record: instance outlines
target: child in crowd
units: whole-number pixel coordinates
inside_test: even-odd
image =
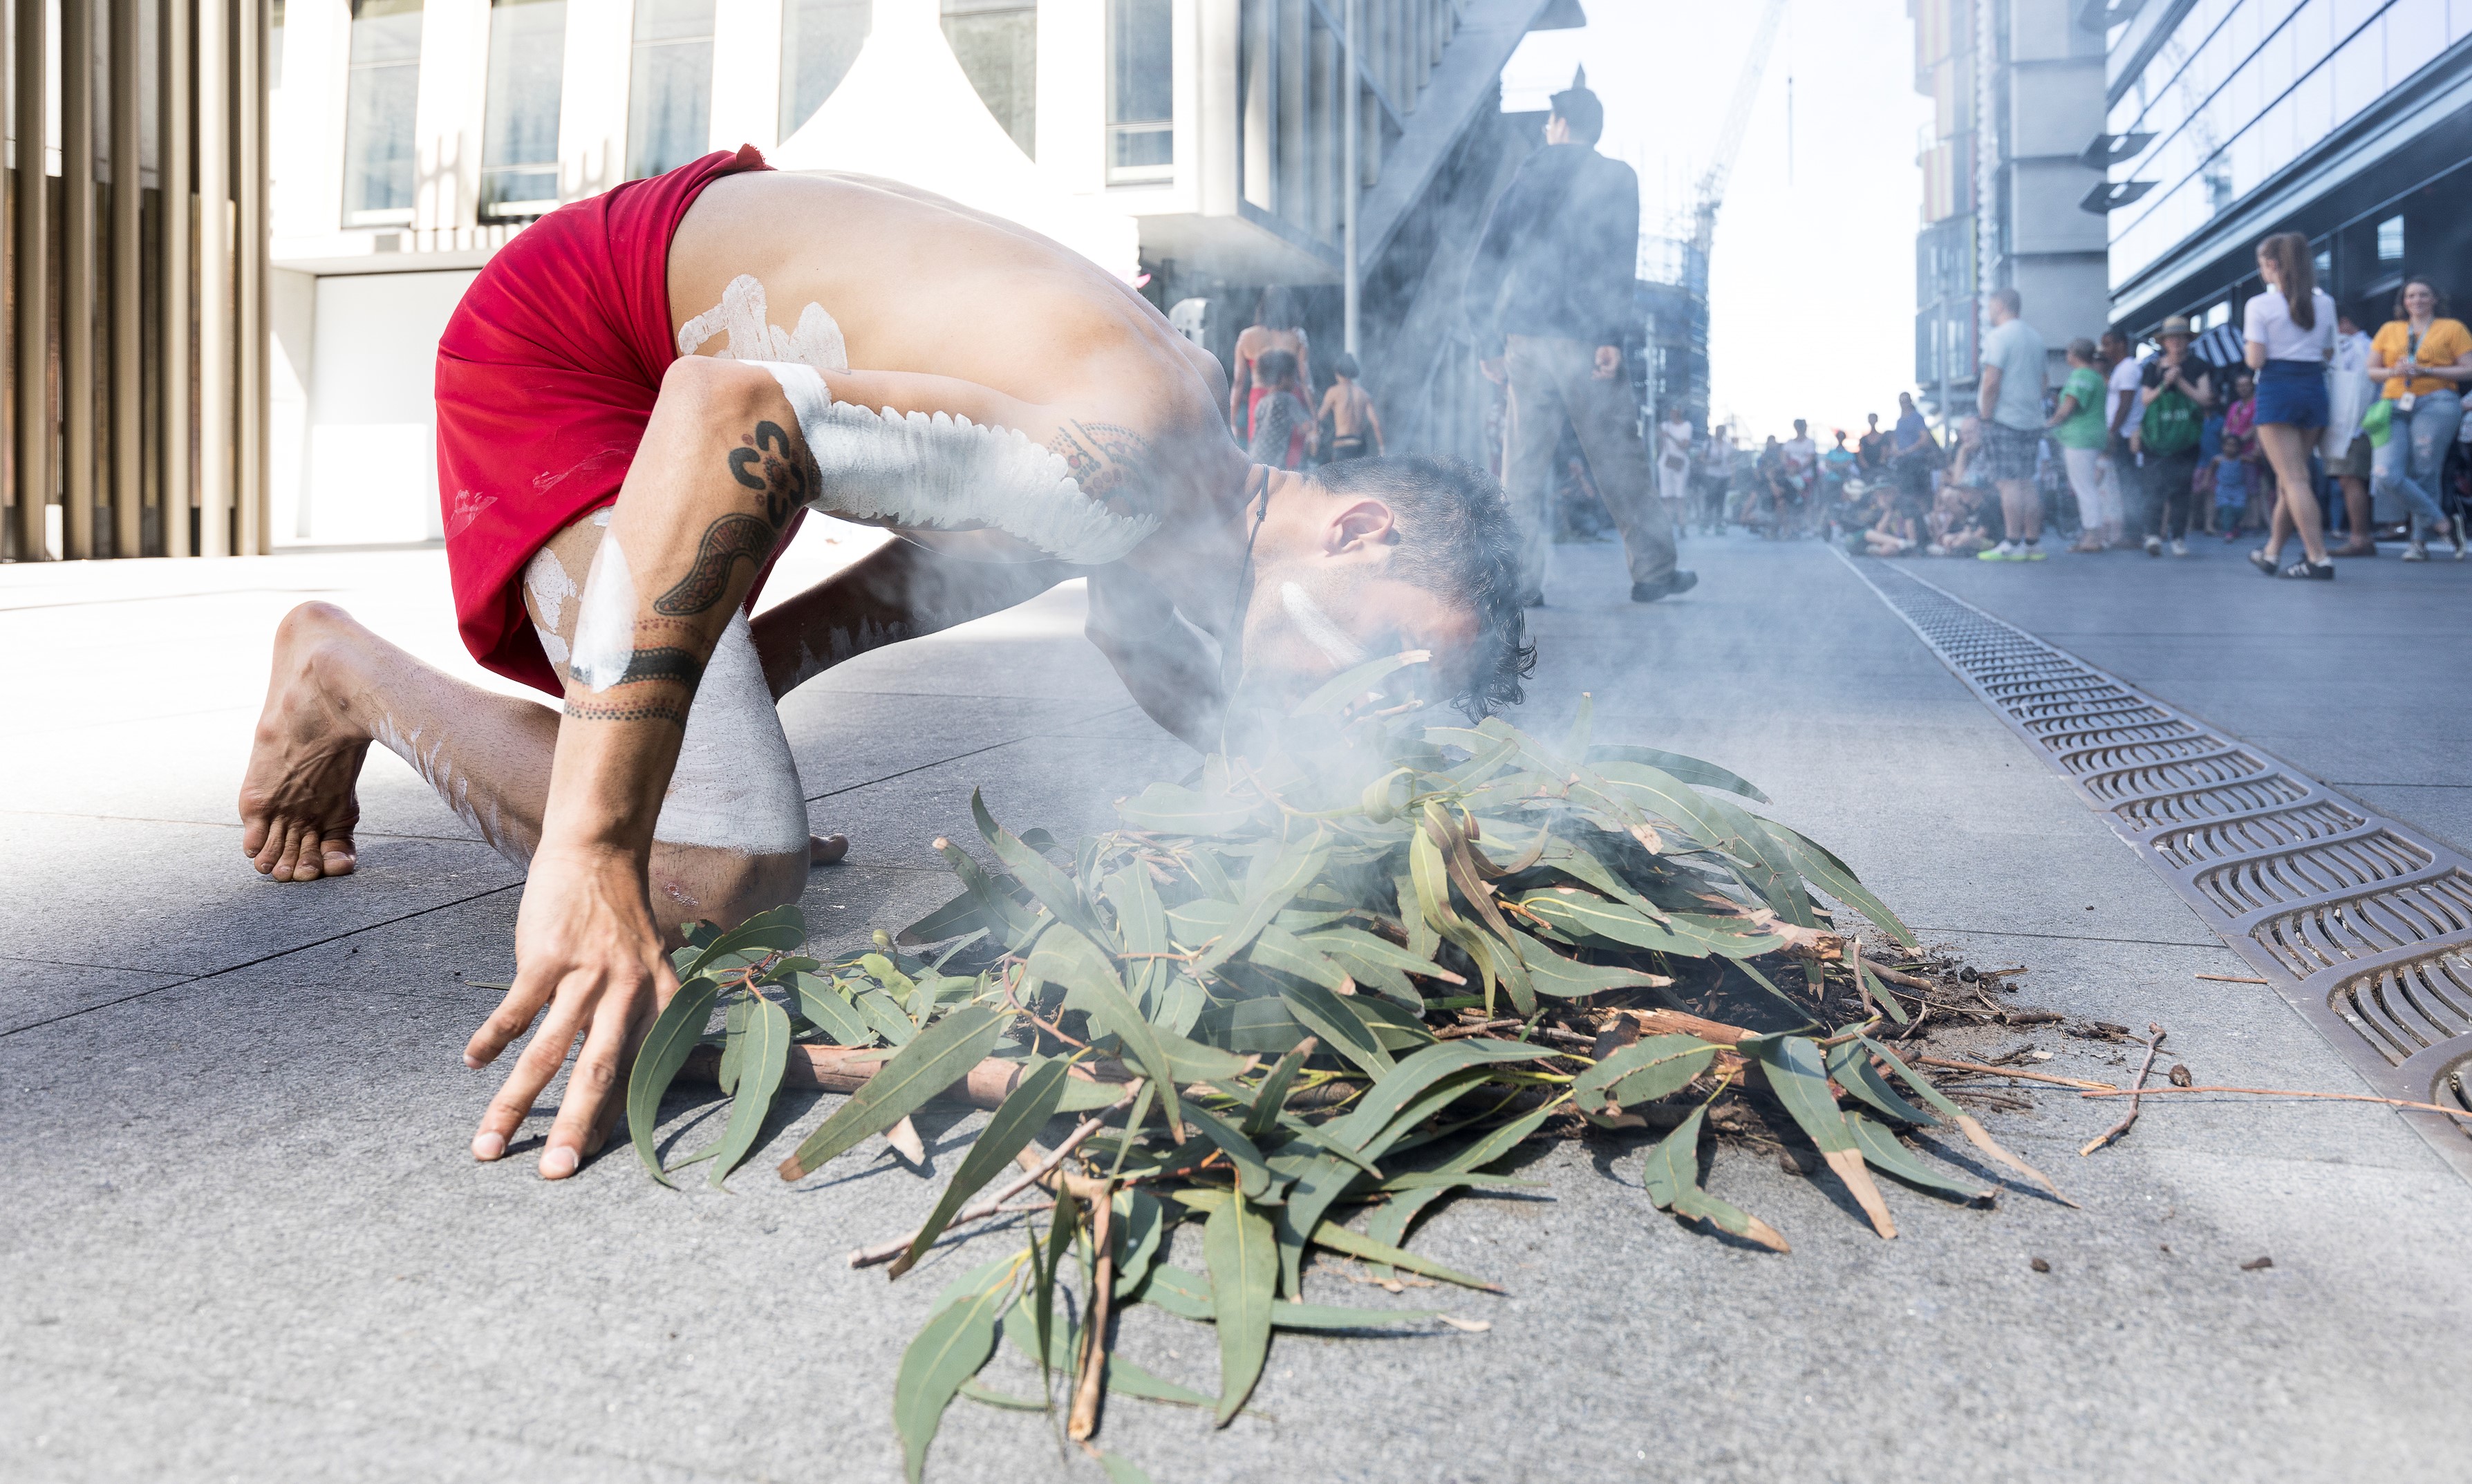
[[[2261,459],[2255,429],[2254,379],[2246,374],[2236,374],[2233,381],[2233,399],[2223,411],[2217,452],[2212,461],[2214,524],[2228,543],[2257,524],[2249,509],[2249,491]]]
[[[1960,427],[1956,453],[1944,474],[1928,520],[1932,537],[1931,555],[1971,555],[1995,545],[2000,538],[1992,528],[1998,519],[1996,503],[1988,498],[1972,472],[1982,457],[1981,419],[1969,415]]]
[[[1329,422],[1332,429],[1330,462],[1366,457],[1369,434],[1371,454],[1378,458],[1384,451],[1384,436],[1378,413],[1370,397],[1360,384],[1361,369],[1353,354],[1342,353],[1334,365],[1336,380],[1324,394],[1319,417]]]
[[[1265,352],[1254,361],[1254,378],[1262,392],[1252,407],[1252,434],[1248,453],[1253,461],[1291,471],[1301,466],[1304,457],[1314,449],[1317,432],[1315,418],[1297,390],[1298,362],[1294,354],[1283,349]]]

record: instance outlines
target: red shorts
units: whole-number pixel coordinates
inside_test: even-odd
[[[524,567],[557,532],[615,499],[654,408],[664,373],[677,356],[666,279],[669,243],[688,208],[710,181],[730,173],[770,168],[752,147],[741,147],[559,208],[534,223],[499,250],[464,295],[440,339],[436,380],[438,462],[446,551],[460,630],[470,653],[487,669],[559,696],[564,681],[543,650],[521,601]],[[760,571],[747,600],[750,607],[765,577]]]

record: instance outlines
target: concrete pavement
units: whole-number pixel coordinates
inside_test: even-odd
[[[436,552],[0,571],[0,631],[18,704],[0,718],[0,826],[16,910],[0,929],[0,1475],[12,1479],[893,1479],[892,1370],[940,1282],[1007,1238],[942,1254],[900,1284],[841,1265],[848,1247],[912,1225],[938,1190],[867,1145],[795,1189],[767,1168],[823,1110],[805,1104],[724,1193],[656,1189],[622,1151],[559,1187],[464,1152],[495,1075],[464,1072],[458,1052],[508,972],[517,881],[390,754],[371,755],[361,873],[339,882],[274,886],[247,871],[230,810],[274,619],[307,595],[330,598],[438,662],[459,666]],[[1834,1186],[1722,1153],[1710,1187],[1782,1229],[1796,1250],[1782,1259],[1679,1228],[1646,1203],[1634,1144],[1560,1143],[1533,1161],[1547,1191],[1459,1201],[1426,1223],[1418,1249],[1507,1283],[1509,1297],[1443,1296],[1491,1333],[1278,1341],[1253,1414],[1216,1433],[1195,1413],[1118,1401],[1102,1438],[1163,1480],[2080,1478],[2146,1470],[2240,1479],[2420,1477],[2461,1456],[2472,1431],[2440,1363],[2472,1309],[2456,1248],[2472,1196],[2410,1130],[2375,1108],[2204,1103],[2156,1107],[2121,1145],[2082,1161],[2074,1149],[2118,1113],[2058,1094],[1992,1126],[2086,1208],[2010,1193],[1986,1212],[1890,1188],[1903,1237],[1879,1242]],[[2021,999],[2078,1015],[2166,1026],[2201,1080],[2354,1091],[2358,1078],[2265,988],[2194,980],[2240,961],[1818,545],[1703,539],[1685,548],[1704,582],[1684,600],[1634,608],[1610,548],[1563,548],[1527,724],[1558,725],[1582,688],[1599,696],[1598,735],[1713,757],[1763,785],[1782,818],[1836,848],[1929,937],[2030,972]],[[1078,594],[1062,590],[1011,614],[838,669],[783,706],[817,825],[852,833],[851,861],[811,877],[807,914],[840,946],[950,895],[928,838],[965,831],[973,784],[1007,822],[1069,832],[1103,822],[1108,798],[1190,766],[1129,703],[1079,633]],[[2400,797],[2454,790],[2445,725],[2368,725],[2447,689],[2453,567],[2273,588],[2224,559],[2162,566],[2130,556],[2003,568],[1930,563],[1934,580],[2333,779],[2313,745]],[[1098,1477],[1031,1419],[958,1403],[929,1467],[941,1479]],[[1136,1309],[1123,1348],[1159,1373],[1209,1390],[1216,1352],[1208,1331]],[[2009,1032],[2056,1052],[2052,1071],[2118,1073],[2107,1045]],[[1315,1296],[1341,1304],[1394,1301],[1325,1265]],[[2373,675],[2342,656],[2402,649],[2407,662]],[[963,1125],[943,1112],[921,1127],[939,1151]],[[2318,650],[2272,646],[2284,630],[2337,635]],[[712,1107],[678,1095],[670,1127]],[[993,1384],[1035,1389],[1008,1359]]]

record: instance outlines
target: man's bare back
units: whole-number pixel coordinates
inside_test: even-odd
[[[469,1066],[489,1064],[546,1014],[482,1119],[473,1153],[497,1159],[580,1036],[582,1043],[540,1167],[560,1179],[607,1138],[630,1048],[677,986],[661,945],[681,920],[729,921],[798,895],[809,860],[806,807],[771,699],[807,675],[856,653],[1003,607],[1070,575],[1090,576],[1090,634],[1153,717],[1199,745],[1213,739],[1226,673],[1275,705],[1372,653],[1430,648],[1484,697],[1516,698],[1519,612],[1491,551],[1508,539],[1498,490],[1437,464],[1390,473],[1391,500],[1249,465],[1220,420],[1218,368],[1133,293],[1058,245],[933,198],[880,181],[749,173],[711,179],[666,238],[671,329],[690,351],[667,367],[614,501],[541,537],[521,583],[523,607],[564,685],[563,714],[445,677],[323,604],[296,609],[277,635],[273,680],[241,798],[246,847],[262,872],[300,882],[353,869],[354,778],[372,740],[402,755],[493,845],[527,868],[514,986],[466,1048]],[[908,537],[749,624],[742,601],[802,506],[873,517]],[[1423,547],[1401,568],[1403,478],[1438,483],[1452,547]],[[1103,566],[1076,568],[1063,547],[1025,548],[1022,530],[1067,528],[1108,535]],[[1014,501],[1062,509],[1080,523],[1017,521]]]

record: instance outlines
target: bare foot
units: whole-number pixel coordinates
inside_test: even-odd
[[[814,866],[837,863],[846,856],[850,844],[845,836],[836,834],[824,836],[811,836],[809,842],[810,856],[809,864]]]
[[[334,645],[359,629],[344,610],[316,601],[294,608],[277,627],[268,700],[256,728],[251,755],[239,795],[239,811],[245,825],[243,848],[258,871],[277,881],[302,882],[351,873],[357,861],[353,831],[359,814],[354,786],[371,738],[348,720],[330,690]]]

